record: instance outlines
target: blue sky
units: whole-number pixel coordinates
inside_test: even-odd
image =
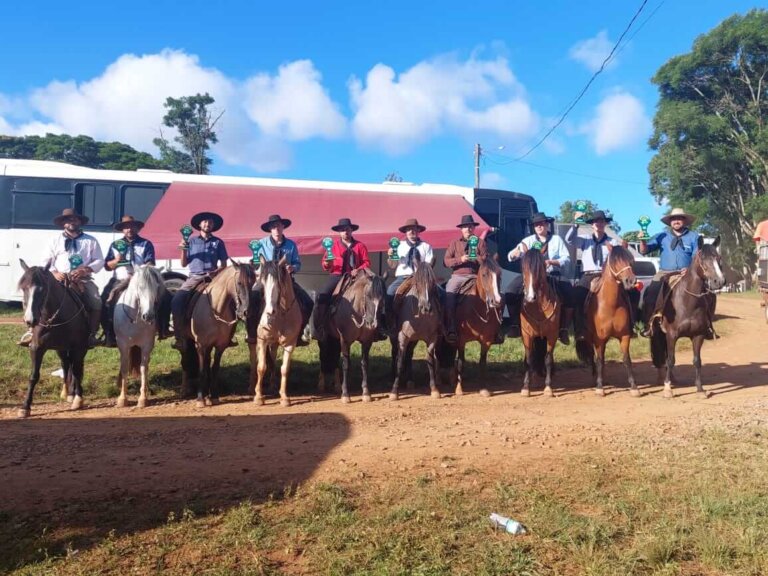
[[[647,189],[648,139],[658,94],[649,79],[671,56],[689,51],[694,39],[734,13],[744,13],[756,4],[737,0],[650,0],[628,36],[635,34],[548,141],[524,160],[551,169],[510,161],[538,141],[585,84],[642,2],[589,1],[383,2],[294,2],[270,3],[224,0],[214,2],[18,2],[4,9],[3,41],[6,49],[0,52],[0,133],[16,135],[53,133],[86,134],[100,140],[119,140],[154,154],[152,139],[159,135],[164,99],[208,91],[216,98],[215,109],[224,110],[214,151],[214,173],[347,181],[378,182],[395,170],[407,181],[473,185],[473,145],[478,141],[486,152],[481,169],[481,185],[530,193],[547,212],[554,213],[564,200],[590,199],[613,212],[624,230],[633,229],[641,213],[657,219],[666,209],[655,205]]]

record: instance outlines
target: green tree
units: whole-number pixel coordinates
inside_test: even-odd
[[[154,143],[160,148],[161,156],[174,159],[180,160],[179,154],[186,154],[190,157],[193,168],[192,173],[201,174],[208,174],[212,161],[207,155],[210,145],[219,142],[214,127],[223,114],[223,111],[214,118],[208,107],[216,101],[207,92],[203,95],[198,93],[194,96],[188,96],[177,99],[168,96],[164,105],[167,110],[162,123],[167,127],[176,129],[177,135],[173,140],[182,146],[183,152],[179,151],[169,144],[163,137],[155,139]]]
[[[156,138],[152,141],[159,148],[160,158],[160,163],[168,169],[175,173],[180,173],[195,174],[195,166],[192,157],[188,154],[173,147],[163,136]]]
[[[576,202],[568,200],[561,204],[557,221],[567,223],[572,223],[574,218],[573,215],[576,210],[575,206]],[[587,217],[595,211],[600,209],[597,204],[588,200],[583,200],[587,206],[585,212]],[[621,232],[621,227],[616,220],[613,220],[610,225],[611,229],[618,234]],[[606,214],[610,217],[612,217],[610,210],[603,209]]]
[[[697,228],[709,234],[721,234],[730,265],[748,274],[755,267],[751,235],[755,224],[768,207],[764,199],[768,188],[768,102],[765,95],[765,84],[768,77],[768,11],[752,10],[746,14],[732,16],[708,33],[697,38],[690,53],[674,57],[661,67],[652,80],[659,88],[660,98],[654,121],[654,132],[649,142],[651,149],[656,152],[649,165],[651,192],[658,201],[682,207],[697,216]]]

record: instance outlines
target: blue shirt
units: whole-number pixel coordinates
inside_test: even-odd
[[[278,260],[284,255],[289,264],[295,268],[294,272],[299,272],[301,268],[301,262],[297,246],[294,241],[284,237],[283,242],[277,249],[277,254],[275,254],[275,248],[270,235],[259,240],[260,247],[259,252],[267,261]]]
[[[190,274],[195,275],[202,275],[217,269],[219,262],[225,263],[228,257],[224,241],[212,235],[206,240],[200,236],[190,237],[187,260]]]
[[[128,249],[125,258],[126,261],[132,264],[115,268],[113,275],[118,278],[121,279],[133,273],[134,267],[146,264],[155,264],[155,251],[152,242],[142,237],[138,236],[131,242],[124,238],[122,239],[128,244]],[[118,256],[113,242],[110,246],[105,260],[108,262],[113,260]]]
[[[674,271],[684,269],[689,267],[695,254],[698,250],[698,233],[687,229],[681,236],[677,237],[669,231],[662,232],[653,237],[647,244],[647,249],[649,252],[657,249],[661,250],[660,259],[660,269],[664,271]],[[672,242],[677,238],[681,240],[673,251],[672,249]]]

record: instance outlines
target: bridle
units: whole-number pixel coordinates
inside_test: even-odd
[[[40,319],[38,324],[44,328],[49,329],[65,325],[71,322],[81,314],[84,310],[84,305],[81,300],[73,297],[70,293],[71,289],[65,286],[65,294],[73,299],[79,306],[77,312],[64,322],[55,323],[53,322],[62,311],[64,304],[64,300],[63,299],[54,313],[45,321],[43,319],[43,314],[47,308],[47,306],[51,290],[49,285],[50,283],[50,277],[44,277],[45,285],[45,296],[41,306]]]

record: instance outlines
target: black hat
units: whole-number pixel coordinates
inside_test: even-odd
[[[113,227],[116,231],[121,231],[126,228],[134,224],[139,230],[144,227],[144,222],[136,219],[132,216],[126,215],[122,217],[120,222],[116,223]]]
[[[59,227],[63,227],[64,222],[70,219],[75,218],[79,219],[82,225],[88,224],[89,218],[78,213],[74,209],[70,208],[66,208],[62,211],[61,215],[57,216],[52,220],[54,224]]]
[[[595,210],[591,215],[585,222],[591,225],[595,220],[602,219],[607,223],[612,222],[612,217],[606,215],[603,210]]]
[[[352,230],[355,231],[359,229],[359,225],[353,224],[350,218],[340,218],[337,225],[330,228],[334,231],[339,232],[348,227],[351,227]]]
[[[269,233],[274,225],[279,222],[281,222],[284,228],[288,228],[291,224],[291,220],[282,218],[280,215],[274,214],[276,215],[270,215],[267,221],[261,225],[261,229],[265,232]]]
[[[533,214],[531,218],[531,223],[534,225],[541,222],[545,222],[549,223],[554,222],[554,218],[546,216],[543,212],[538,212]]]
[[[201,212],[194,215],[191,220],[191,226],[197,230],[200,230],[200,223],[204,220],[211,220],[213,223],[212,232],[219,230],[223,225],[223,218],[219,215],[215,213],[211,212]]]
[[[467,226],[477,226],[481,224],[475,221],[473,215],[469,215],[464,215],[462,216],[460,224],[456,225],[457,228],[461,228]]]

